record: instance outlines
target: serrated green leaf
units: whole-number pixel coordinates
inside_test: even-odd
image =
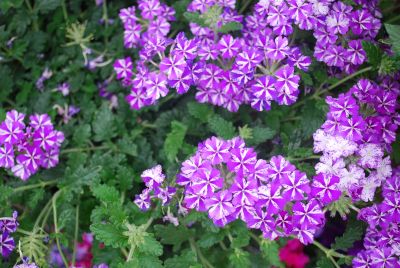
[[[229,255],[230,264],[234,267],[241,268],[246,267],[250,267],[250,264],[249,253],[238,248],[235,248],[233,252]]]
[[[214,113],[210,105],[194,102],[189,102],[187,105],[189,114],[195,118],[200,120],[200,121],[204,123],[208,122],[208,120],[213,114]]]
[[[335,267],[331,261],[326,257],[324,256],[320,258],[319,259],[316,264],[317,268],[335,268]]]
[[[91,232],[95,235],[96,239],[102,242],[107,246],[110,246],[114,248],[126,247],[128,244],[128,237],[124,235],[123,234],[124,230],[123,229],[112,224],[102,223],[95,223],[90,226],[90,228]]]
[[[118,191],[114,187],[106,185],[102,184],[104,185],[96,185],[93,187],[92,188],[93,195],[102,202],[107,203],[105,204],[112,203],[119,203],[120,199],[120,195]]]
[[[73,142],[80,146],[84,145],[88,143],[91,136],[91,126],[87,124],[83,124],[78,126],[77,126],[75,130],[72,138]]]
[[[283,265],[280,260],[279,257],[279,246],[277,242],[275,241],[266,240],[262,240],[262,242],[260,246],[260,248],[263,258],[267,261],[272,265],[278,267],[283,267]]]
[[[208,26],[205,19],[200,16],[200,14],[192,12],[184,12],[183,15],[189,22],[192,22],[197,24],[202,27],[206,27]]]
[[[217,233],[207,233],[203,234],[197,242],[198,246],[202,248],[209,248],[217,243],[218,243],[224,239],[225,235],[221,232]]]
[[[216,134],[216,135],[225,139],[230,139],[236,136],[236,132],[235,128],[232,123],[226,120],[220,116],[218,115],[213,115],[208,121],[208,125],[211,131]]]
[[[46,14],[60,6],[61,2],[61,0],[37,0],[35,3],[35,7],[34,5],[35,10],[43,14]]]
[[[94,136],[94,140],[97,141],[102,141],[107,140],[113,137],[117,134],[116,131],[115,119],[114,116],[110,110],[107,105],[103,105],[100,110],[96,113],[94,120],[92,124],[93,130],[95,135]]]
[[[262,143],[273,138],[276,133],[276,131],[268,127],[262,127],[258,126],[254,128],[253,127],[252,136],[253,136],[251,140],[250,141],[251,144],[257,145]]]
[[[139,252],[141,252],[148,255],[157,256],[161,256],[163,252],[163,247],[154,237],[152,233],[145,233],[143,242],[140,244],[138,248]]]
[[[375,68],[379,68],[382,58],[383,53],[381,49],[378,46],[366,41],[362,41],[362,44],[363,48],[367,55],[368,61],[374,69]]]
[[[153,256],[146,255],[138,253],[135,253],[133,256],[131,261],[119,265],[118,268],[161,268],[163,267],[161,262],[157,257]]]
[[[332,249],[339,250],[346,250],[352,247],[354,243],[362,238],[363,232],[362,227],[358,225],[352,225],[354,226],[349,225],[344,234],[340,237],[336,237],[334,242],[331,247]]]
[[[393,52],[399,56],[400,56],[400,25],[384,24],[385,26],[385,28],[389,36],[393,51]]]
[[[186,268],[194,266],[198,264],[197,258],[195,253],[194,252],[190,250],[186,250],[180,255],[176,255],[172,258],[167,259],[164,263],[165,268]]]
[[[171,124],[171,131],[167,136],[164,145],[164,151],[169,161],[173,161],[177,155],[183,144],[184,138],[186,134],[187,128],[185,125],[177,121],[172,121]]]
[[[242,29],[243,27],[243,25],[241,23],[237,22],[230,22],[221,26],[217,31],[220,33],[226,33],[234,31],[238,31]]]
[[[1,10],[5,13],[11,8],[17,8],[21,6],[23,2],[23,0],[4,0],[0,1],[0,10]]]
[[[179,248],[183,242],[187,241],[188,239],[194,235],[194,230],[186,228],[186,227],[181,225],[177,226],[175,226],[170,224],[168,225],[155,225],[154,228],[157,237],[161,238],[161,242],[164,244],[169,245],[173,245],[175,249],[176,248]]]

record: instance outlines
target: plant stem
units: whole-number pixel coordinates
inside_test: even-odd
[[[335,267],[340,268],[340,267],[337,263],[333,257],[341,258],[345,258],[348,256],[339,253],[332,249],[329,249],[324,246],[320,243],[314,239],[313,244],[316,246],[322,251],[324,252],[327,258],[331,260]]]
[[[260,245],[261,245],[261,243],[260,238],[253,233],[254,232],[249,232],[251,237]]]
[[[80,205],[78,204],[76,208],[75,223],[74,241],[74,246],[72,258],[72,264],[73,268],[75,266],[76,256],[77,243],[79,230],[79,211]]]
[[[323,90],[316,92],[313,96],[313,98],[315,98],[314,95],[318,96],[335,88],[353,78],[361,74],[369,71],[372,70],[372,66],[371,66],[360,70],[348,76],[347,76],[336,83],[327,88],[326,90],[322,91]]]
[[[66,5],[65,0],[62,0],[61,3],[62,10],[65,22],[67,23],[69,22],[69,18]]]
[[[13,192],[16,193],[16,192],[20,192],[36,188],[43,188],[49,185],[53,185],[57,183],[57,180],[52,180],[50,181],[44,181],[34,184],[21,186],[14,189]]]
[[[68,262],[62,250],[60,242],[58,236],[59,232],[58,228],[57,217],[56,198],[53,198],[52,201],[53,213],[54,225],[56,236],[56,241],[57,247],[62,259],[65,266],[65,267],[69,267]]]
[[[243,5],[239,11],[239,14],[241,14],[245,11],[252,1],[253,0],[247,0]]]
[[[205,258],[200,250],[197,245],[194,239],[193,238],[189,238],[189,241],[192,251],[194,251],[199,259],[203,266],[203,267],[214,268],[214,266]]]

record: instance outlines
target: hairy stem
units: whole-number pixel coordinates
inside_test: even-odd
[[[194,239],[192,238],[190,238],[189,241],[192,251],[194,251],[199,259],[203,266],[203,267],[208,268],[214,268],[214,267],[204,256],[198,247]]]
[[[14,189],[13,190],[14,193],[21,192],[32,189],[39,188],[43,188],[49,185],[53,185],[57,183],[57,180],[52,180],[50,181],[44,181],[34,184],[21,186]]]
[[[52,201],[53,214],[54,226],[56,235],[55,240],[56,238],[56,243],[57,247],[62,259],[65,266],[65,267],[69,267],[68,262],[62,250],[60,242],[58,237],[59,231],[58,226],[57,215],[56,198],[53,198]]]

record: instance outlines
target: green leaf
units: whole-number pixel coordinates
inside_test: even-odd
[[[373,68],[377,69],[380,65],[382,58],[383,53],[381,49],[378,46],[366,41],[362,41],[363,48],[367,55],[368,61],[371,65]]]
[[[185,125],[177,121],[172,121],[171,124],[171,131],[167,136],[164,145],[164,151],[169,161],[173,161],[177,155],[183,144],[184,138],[186,134],[187,128]]]
[[[326,108],[327,106],[323,100],[320,101],[308,100],[304,106],[301,112],[301,122],[300,120],[301,128],[301,136],[304,138],[310,138],[315,131],[322,125],[325,120],[326,116]]]
[[[110,110],[107,105],[103,105],[99,111],[95,114],[95,117],[93,122],[92,125],[94,133],[95,133],[94,138],[95,141],[102,141],[110,139],[116,135],[116,129],[115,120],[114,116]]]
[[[197,258],[195,253],[194,252],[190,250],[186,250],[180,255],[176,255],[172,258],[167,259],[164,263],[165,268],[186,268],[194,266],[198,264]]]
[[[37,0],[34,7],[36,11],[38,11],[43,14],[47,14],[55,9],[60,6],[61,2],[61,0]]]
[[[214,113],[210,105],[194,102],[189,102],[187,105],[189,114],[195,118],[200,120],[201,122],[206,123],[213,114]]]
[[[95,223],[90,226],[91,233],[92,231],[96,238],[96,239],[102,242],[107,246],[110,246],[114,248],[126,247],[128,244],[128,237],[123,234],[124,230],[123,229],[112,224]]]
[[[226,121],[225,119],[218,115],[213,115],[208,121],[208,125],[211,131],[215,133],[216,135],[225,139],[230,139],[236,136],[236,133],[235,128],[232,123],[233,122]]]
[[[252,139],[253,137],[253,132],[252,128],[248,127],[248,125],[244,125],[243,127],[239,127],[239,136],[245,140]]]
[[[354,243],[355,242],[361,239],[363,234],[363,230],[361,226],[357,225],[349,225],[346,229],[345,233],[340,237],[336,237],[334,242],[331,246],[332,249],[339,250],[346,250],[352,247]]]
[[[162,243],[168,245],[173,245],[175,249],[176,248],[179,248],[183,242],[187,241],[189,238],[194,236],[194,230],[186,228],[186,227],[182,225],[176,226],[175,226],[171,224],[167,225],[155,225],[154,228],[156,236],[160,238]]]
[[[268,127],[264,127],[258,126],[254,128],[253,129],[253,133],[252,131],[253,136],[251,140],[250,141],[251,144],[257,145],[262,143],[273,138],[276,133],[276,131]]]
[[[163,267],[161,262],[158,258],[158,257],[146,255],[138,253],[135,253],[133,256],[131,261],[119,265],[118,268],[161,268]]]
[[[192,12],[186,12],[182,15],[190,22],[192,22],[197,24],[202,27],[206,27],[209,25],[206,22],[206,20],[200,16],[200,14]]]
[[[83,124],[78,126],[77,126],[74,132],[72,139],[76,145],[81,146],[86,144],[89,143],[91,135],[91,126],[87,124]]]
[[[229,22],[229,23],[222,25],[217,31],[220,33],[226,33],[234,31],[238,31],[242,29],[243,27],[243,25],[241,23],[237,22]]]
[[[120,195],[118,191],[113,187],[106,185],[102,184],[104,185],[97,185],[93,187],[92,188],[93,195],[102,202],[107,203],[119,203],[120,201]]]
[[[238,248],[233,249],[235,250],[229,255],[230,264],[231,263],[233,267],[241,268],[246,267],[250,267],[250,262],[249,253]]]
[[[137,156],[137,146],[132,139],[129,136],[125,136],[121,139],[119,139],[117,145],[120,152],[121,150],[121,152],[131,156]]]
[[[144,242],[139,245],[138,250],[143,253],[148,255],[157,256],[161,256],[163,253],[163,246],[155,239],[153,234],[151,233],[145,233],[144,238]]]
[[[325,256],[324,256],[320,258],[319,259],[316,264],[316,267],[319,268],[335,268],[335,267],[331,261],[332,260],[330,260]]]
[[[269,262],[272,266],[283,267],[283,265],[280,261],[279,256],[279,246],[277,242],[275,241],[266,240],[262,240],[260,247],[261,252],[264,259]]]
[[[1,0],[0,3],[0,10],[1,10],[5,13],[11,8],[17,8],[21,6],[23,2],[23,0]]]
[[[385,26],[385,28],[389,36],[393,51],[393,52],[399,56],[400,56],[400,25],[384,24]]]
[[[8,66],[4,65],[5,64],[0,64],[0,72],[1,84],[0,89],[1,87],[0,94],[0,101],[3,102],[8,96],[10,94],[14,84],[14,80],[13,82],[11,71]]]
[[[203,234],[197,242],[198,246],[202,248],[209,248],[217,243],[218,243],[223,240],[225,236],[222,232],[216,233],[206,232],[208,233]]]

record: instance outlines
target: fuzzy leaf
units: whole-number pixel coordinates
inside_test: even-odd
[[[241,268],[246,267],[250,267],[250,264],[249,253],[240,249],[236,248],[234,250],[229,256],[230,263],[231,263],[233,267]]]
[[[98,240],[102,242],[107,246],[110,246],[116,248],[124,247],[128,245],[128,237],[124,235],[123,234],[124,230],[112,224],[95,223],[90,226],[90,229]]]
[[[184,268],[196,266],[198,263],[196,255],[193,251],[189,250],[186,251],[180,255],[176,255],[172,258],[167,259],[164,263],[165,267],[168,268]]]
[[[324,256],[322,257],[317,261],[316,266],[318,268],[334,268],[334,266],[332,262],[326,257]]]
[[[93,187],[92,188],[93,195],[98,199],[103,202],[107,204],[108,203],[119,203],[120,199],[120,195],[118,191],[113,187],[106,185],[102,184],[104,185],[97,185]]]
[[[182,15],[190,22],[192,22],[197,24],[202,27],[206,27],[208,26],[205,19],[200,16],[200,14],[192,12],[186,12]]]
[[[92,124],[93,130],[95,134],[94,136],[94,140],[97,141],[102,141],[107,140],[115,136],[116,134],[116,127],[114,117],[112,113],[108,108],[107,105],[103,105],[101,109],[96,113],[94,120]]]
[[[232,122],[227,121],[223,118],[218,115],[213,115],[208,121],[208,125],[211,131],[221,137],[225,139],[230,139],[236,136],[236,132]]]
[[[372,67],[377,68],[378,68],[381,62],[383,53],[381,49],[376,45],[372,44],[371,42],[363,41],[362,43],[364,51],[366,52],[368,60]]]
[[[46,14],[55,9],[61,4],[61,0],[37,0],[35,5],[35,9],[41,13],[44,14]]]
[[[194,230],[188,229],[182,225],[176,226],[170,224],[168,225],[155,225],[154,228],[157,237],[160,237],[163,244],[169,245],[173,245],[173,246],[178,248],[184,242],[194,235]]]
[[[385,26],[386,30],[389,35],[390,41],[392,46],[393,52],[400,56],[400,25],[385,24]]]
[[[208,105],[195,102],[191,102],[187,104],[189,114],[195,118],[200,120],[201,122],[206,123],[210,117],[211,115],[212,117],[213,112],[212,108]]]
[[[177,155],[183,144],[184,138],[186,134],[187,128],[185,125],[177,121],[172,121],[171,124],[171,131],[167,136],[164,145],[164,151],[169,161],[173,161]]]
[[[271,265],[279,267],[281,267],[283,266],[279,258],[279,246],[277,242],[276,241],[262,240],[262,242],[260,248],[263,258],[268,261]]]
[[[331,248],[337,250],[346,250],[352,247],[354,243],[362,238],[363,231],[361,226],[357,225],[349,225],[344,234],[340,237],[336,237],[334,243],[332,244]]]
[[[221,27],[218,30],[219,33],[226,33],[234,31],[238,31],[242,29],[243,27],[243,25],[241,23],[237,22],[230,22],[226,24],[225,24]]]

